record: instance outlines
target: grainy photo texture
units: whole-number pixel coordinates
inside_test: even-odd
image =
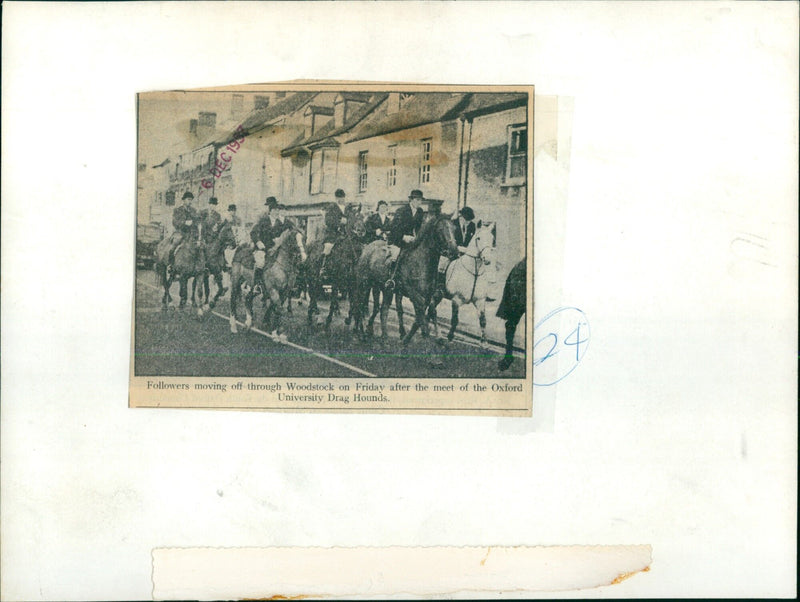
[[[138,95],[138,135],[136,273],[132,355],[131,406],[243,408],[306,411],[389,411],[529,415],[531,410],[530,321],[532,301],[532,146],[533,88],[343,84],[316,83],[249,86],[203,90],[142,93]]]

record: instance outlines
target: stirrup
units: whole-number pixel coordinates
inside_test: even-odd
[[[391,278],[385,282],[384,287],[384,288],[388,290],[392,290],[395,288],[396,284],[394,278]]]

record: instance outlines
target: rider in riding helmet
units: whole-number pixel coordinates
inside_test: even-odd
[[[277,200],[274,196],[270,196],[266,200],[264,205],[266,209],[251,231],[251,240],[255,245],[257,250],[264,251],[272,246],[272,230],[273,224],[271,216],[271,212],[276,208],[278,204]]]
[[[390,219],[388,216],[388,205],[385,200],[380,200],[377,205],[376,212],[372,214],[367,218],[365,226],[366,230],[366,242],[368,243],[379,239],[386,240],[390,229]]]
[[[392,261],[396,260],[399,254],[400,250],[406,247],[413,242],[422,224],[424,214],[420,204],[424,198],[421,190],[412,190],[409,195],[407,204],[400,207],[395,214],[391,223],[388,239],[390,252],[392,257]]]
[[[216,209],[218,204],[218,199],[215,197],[210,197],[208,204],[208,208],[202,212],[201,217],[202,228],[201,235],[204,242],[208,243],[216,237],[222,224],[222,219],[219,213]]]
[[[192,204],[194,197],[193,192],[187,191],[182,195],[182,204],[175,208],[173,212],[173,224],[175,231],[172,238],[172,242],[169,253],[169,265],[174,262],[175,253],[180,245],[184,241],[192,241],[197,239],[198,231],[198,215]]]
[[[334,196],[337,204],[332,205],[326,210],[325,219],[325,235],[323,240],[322,261],[319,274],[322,277],[327,258],[330,254],[334,244],[343,231],[343,227],[347,223],[347,219],[345,215],[346,203],[346,195],[343,189],[336,189]]]

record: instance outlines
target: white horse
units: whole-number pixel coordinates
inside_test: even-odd
[[[445,296],[450,299],[452,312],[450,329],[447,336],[448,342],[453,340],[456,327],[459,321],[459,310],[462,305],[471,304],[475,307],[479,315],[479,322],[481,330],[480,346],[486,348],[486,321],[485,306],[491,283],[494,279],[493,250],[493,233],[491,228],[486,226],[479,226],[471,240],[466,252],[457,259],[450,262],[445,271]]]

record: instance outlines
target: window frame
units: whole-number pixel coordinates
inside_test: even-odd
[[[507,126],[507,148],[506,157],[505,184],[510,186],[517,185],[524,185],[527,180],[527,168],[528,162],[527,151],[528,153],[527,144],[528,140],[527,123],[518,123],[516,124],[511,124]],[[519,176],[511,176],[512,160],[520,158],[523,160],[523,175]],[[514,133],[523,132],[518,139],[525,141],[525,150],[513,152]]]
[[[418,180],[420,186],[430,184],[432,171],[432,143],[433,139],[431,137],[420,140],[419,150],[420,149],[419,161]]]
[[[363,193],[367,191],[368,183],[368,149],[363,151],[359,151],[358,158],[358,187],[359,193]]]
[[[388,145],[389,160],[390,162],[387,171],[387,188],[394,188],[397,184],[397,156],[398,144]]]

